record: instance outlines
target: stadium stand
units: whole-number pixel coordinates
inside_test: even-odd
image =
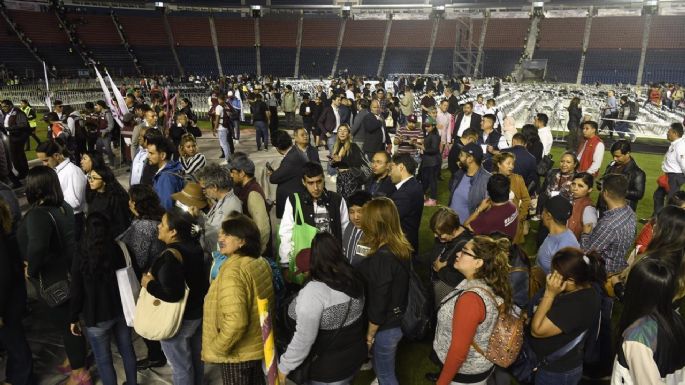
[[[224,73],[255,73],[256,65],[256,52],[254,46],[255,42],[254,27],[254,19],[240,19],[222,16],[215,17],[215,25],[218,42],[219,53],[220,59]]]
[[[375,20],[348,20],[346,26],[345,33],[342,44],[337,68],[339,72],[346,70],[351,73],[375,76],[377,72],[379,63],[382,53],[382,49],[384,37],[387,25],[387,21]]]
[[[632,83],[636,81],[642,43],[642,35],[645,21],[640,17],[598,17],[593,20],[583,76],[583,83],[603,82],[608,83]]]
[[[670,82],[682,82],[685,77],[685,68],[682,63],[685,63],[685,36],[681,33],[683,25],[683,16],[654,16],[652,21],[646,57],[643,83],[667,81]]]
[[[561,82],[575,82],[577,77],[582,54],[583,33],[585,26],[585,18],[546,18],[541,21],[538,42],[538,47],[535,52],[533,58],[536,59],[548,59],[546,76],[546,80]],[[577,31],[574,33],[569,33],[569,31]]]
[[[145,16],[139,14],[133,15],[118,12],[120,21],[132,47],[146,72],[150,74],[178,75],[178,70],[175,64],[161,15],[156,12],[147,12]]]
[[[195,16],[193,17],[187,16],[169,15],[168,19],[176,46],[176,50],[180,61],[186,73],[215,75],[219,75],[216,60],[216,55],[212,43],[209,21],[207,17]]]
[[[290,77],[294,75],[297,41],[297,35],[298,23],[297,19],[265,18],[260,21],[260,32],[262,73],[283,77]]]
[[[300,75],[311,77],[326,77],[330,75],[335,58],[337,47],[337,42],[341,23],[340,19],[311,19],[305,18],[303,23],[302,44],[300,55]]]
[[[398,20],[393,22],[388,42],[383,71],[385,73],[423,73],[425,66],[430,46],[431,36],[434,20]]]
[[[484,43],[484,75],[503,77],[509,75],[513,70],[516,63],[521,56],[524,42],[526,37],[529,20],[521,18],[517,19],[496,19],[494,18],[489,20]]]

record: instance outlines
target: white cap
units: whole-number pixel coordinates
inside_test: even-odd
[[[233,91],[228,91],[226,95],[228,96],[226,97],[230,97],[233,96]]]

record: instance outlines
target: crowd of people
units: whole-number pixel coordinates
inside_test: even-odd
[[[293,381],[299,384],[350,384],[362,368],[373,367],[378,385],[400,384],[396,368],[399,343],[408,338],[432,341],[431,359],[439,369],[424,375],[437,384],[509,384],[512,377],[540,385],[578,384],[582,377],[613,378],[614,383],[682,383],[685,375],[685,323],[677,310],[685,296],[685,192],[685,142],[682,123],[672,123],[651,218],[638,218],[635,209],[644,196],[647,177],[632,156],[631,141],[621,139],[605,147],[597,122],[577,114],[577,146],[563,153],[556,168],[550,154],[554,142],[545,113],[517,130],[497,106],[495,95],[460,104],[458,96],[469,90],[460,83],[406,79],[391,91],[356,79],[333,81],[328,91],[319,85],[316,94],[296,95],[291,86],[265,85],[246,92],[239,86],[214,90],[209,99],[211,132],[218,137],[223,159],[211,159],[199,152],[196,137],[203,135],[189,100],[183,99],[171,114],[161,98],[127,93],[125,127],[118,127],[106,102],[86,103],[83,114],[57,102],[48,117],[49,138],[35,147],[40,164],[29,169],[24,150],[37,118],[25,100],[20,108],[3,99],[1,122],[10,142],[0,155],[0,342],[6,350],[6,384],[21,385],[38,383],[22,320],[27,310],[27,282],[50,311],[49,320],[62,337],[66,358],[56,369],[67,376],[67,385],[93,384],[89,350],[103,385],[119,384],[110,344],[117,343],[127,385],[138,384],[136,371],[170,365],[174,385],[202,385],[206,364],[219,365],[223,384],[257,384]],[[124,295],[121,271],[128,269],[156,304],[176,304],[181,313],[154,320],[160,325],[177,322],[172,333],[144,340],[147,353],[133,350],[133,328],[141,334],[135,319],[148,314],[140,302],[132,314]],[[281,158],[277,168],[266,163],[268,182],[276,186],[275,201],[269,200],[257,178],[253,153],[235,151],[248,108],[255,131],[257,151],[273,146]],[[499,342],[491,338],[508,313],[525,320],[520,357],[508,367],[496,366],[489,354]],[[410,308],[416,305],[416,289],[425,295],[429,331],[419,334],[407,325]],[[115,169],[120,161],[131,162],[127,187],[117,180]],[[28,206],[23,212],[11,184],[23,187]],[[622,304],[619,324],[611,322],[615,303]],[[614,160],[601,171],[606,147]],[[435,236],[430,244],[420,237],[421,229]],[[526,241],[535,245],[535,256],[524,252]],[[537,369],[522,378],[520,369],[528,365]],[[285,129],[279,128],[278,112],[285,114]],[[590,197],[593,189],[600,190],[597,202]],[[646,223],[638,235],[638,220]]]

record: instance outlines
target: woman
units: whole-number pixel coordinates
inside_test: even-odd
[[[587,253],[575,248],[564,248],[557,252],[552,259],[552,273],[547,275],[546,288],[530,323],[531,346],[537,357],[544,357],[557,351],[575,339],[584,332],[591,333],[598,323],[600,312],[600,294],[592,285],[602,286],[606,278],[603,259],[595,252]],[[535,385],[575,385],[581,380],[583,368],[583,347],[578,347],[559,358],[538,369],[535,376]]]
[[[331,158],[331,165],[338,170],[338,175],[336,184],[338,193],[346,199],[361,186],[360,179],[360,168],[364,161],[362,152],[358,145],[352,141],[349,125],[343,124],[338,127],[337,135],[337,139],[333,147]]]
[[[424,191],[424,206],[435,206],[437,203],[437,189],[438,179],[440,175],[442,159],[441,156],[441,138],[433,118],[429,117],[423,126],[426,132],[423,142],[419,144],[417,142],[417,147],[422,150],[420,169],[421,181]]]
[[[538,164],[542,159],[544,147],[539,137],[537,128],[531,124],[526,124],[522,127],[521,134],[525,137],[526,141],[526,148],[535,158]]]
[[[429,223],[430,228],[434,235],[435,241],[433,248],[430,254],[430,259],[432,263],[431,280],[432,281],[435,299],[435,309],[439,308],[440,303],[444,297],[452,291],[465,277],[453,267],[457,252],[474,236],[471,232],[460,224],[459,218],[455,211],[447,207],[440,207],[432,216]]]
[[[674,296],[674,300],[679,300],[685,296],[685,262],[683,262],[683,252],[685,248],[685,209],[681,207],[669,206],[664,207],[658,214],[653,238],[649,244],[648,254],[652,256],[666,261],[672,264],[676,278],[676,290]]]
[[[202,231],[192,215],[175,206],[163,216],[158,228],[158,237],[167,247],[152,264],[148,273],[142,277],[141,286],[146,288],[151,295],[166,302],[180,302],[183,298],[186,285],[190,288],[181,326],[176,336],[161,341],[162,348],[172,368],[172,377],[174,385],[201,385],[205,368],[200,358],[201,351],[202,311],[204,298],[208,288],[208,283],[203,262],[203,252],[199,242]],[[169,249],[176,249],[182,257],[180,262]]]
[[[128,203],[129,209],[132,214],[133,219],[129,227],[117,237],[117,240],[123,242],[128,248],[134,261],[134,269],[140,279],[143,272],[147,272],[153,261],[164,250],[164,243],[158,239],[158,227],[164,214],[164,210],[161,205],[157,194],[151,186],[139,184],[130,187],[128,194],[129,198]],[[148,357],[137,362],[137,366],[140,370],[165,366],[167,361],[159,342],[143,339],[148,351]]]
[[[660,213],[655,218],[651,218],[647,224],[642,229],[636,239],[636,254],[646,252],[655,234],[656,221],[659,219]],[[674,206],[685,210],[685,191],[677,191],[668,201],[666,206]],[[663,230],[665,231],[670,228],[670,215],[669,215],[661,220],[663,221],[668,221],[666,226]],[[668,231],[678,237],[684,233],[685,229],[681,233],[670,231]]]
[[[40,165],[32,168],[28,173],[25,193],[30,208],[20,223],[17,236],[20,249],[25,261],[25,276],[34,280],[36,286],[49,287],[54,284],[65,280],[72,264],[72,260],[76,247],[74,210],[65,202],[56,172],[51,167]],[[65,385],[91,385],[91,378],[86,366],[86,346],[84,336],[75,336],[70,332],[69,303],[68,301],[51,308],[51,319],[62,335],[62,340],[65,347],[67,358],[65,362],[57,368],[59,372],[71,373]]]
[[[32,354],[26,338],[25,332],[22,322],[26,306],[27,295],[25,282],[22,270],[23,265],[16,237],[13,231],[13,220],[9,206],[4,199],[0,196],[0,344],[5,347],[7,355],[5,369],[5,382],[14,385],[27,385],[34,384],[32,369]]]
[[[589,173],[576,173],[573,177],[571,184],[572,202],[573,208],[571,216],[567,223],[568,228],[573,232],[579,241],[584,227],[588,226],[593,227],[597,224],[598,214],[590,197],[594,179]]]
[[[212,282],[205,301],[202,343],[202,360],[209,363],[220,364],[223,384],[246,384],[251,385],[264,384],[264,375],[262,369],[262,361],[264,357],[263,339],[257,300],[263,298],[273,309],[274,301],[274,294],[271,276],[271,269],[267,261],[260,257],[261,250],[259,229],[249,217],[240,214],[231,217],[222,223],[219,240],[221,253],[229,257],[221,267],[218,277]]]
[[[312,370],[309,374],[309,384],[314,385],[332,384],[341,385],[350,384],[357,371],[366,358],[368,353],[364,340],[365,333],[364,312],[364,285],[362,279],[345,258],[341,258],[342,251],[338,241],[329,233],[319,233],[313,238],[309,264],[304,271],[308,271],[310,279],[300,291],[289,307],[288,313],[297,323],[293,337],[279,361],[279,377],[285,385],[285,377],[299,366],[309,357],[316,355],[316,359],[312,363]]]
[[[457,253],[454,267],[466,278],[443,300],[437,316],[437,324],[433,348],[443,365],[437,384],[442,385],[467,382],[471,384],[485,385],[495,366],[476,350],[474,345],[478,346],[481,351],[487,351],[490,337],[498,317],[498,307],[503,304],[503,311],[509,311],[512,307],[512,295],[509,279],[508,259],[510,243],[508,239],[495,240],[487,236],[475,236]]]
[[[366,283],[368,329],[366,337],[367,344],[373,356],[373,365],[380,384],[385,385],[398,385],[395,371],[395,358],[399,342],[403,336],[401,328],[401,317],[397,316],[396,310],[406,308],[409,279],[409,260],[413,251],[412,247],[402,231],[396,206],[390,198],[381,197],[373,199],[363,207],[362,227],[363,235],[359,243],[369,248],[368,256],[357,266]]]
[[[133,347],[131,330],[126,324],[117,283],[116,270],[127,266],[122,250],[114,241],[111,235],[109,218],[101,212],[88,214],[85,225],[84,236],[77,251],[71,271],[70,328],[75,337],[82,335],[79,318],[83,317],[85,332],[94,355],[100,379],[104,385],[118,385],[117,376],[113,365],[110,340],[114,339],[123,362],[127,385],[136,385],[136,357]]]
[[[204,155],[198,151],[196,138],[191,134],[184,134],[180,139],[179,146],[180,162],[185,175],[187,176],[194,177],[196,173],[206,165],[206,159]]]
[[[192,104],[188,98],[182,98],[179,103],[179,114],[184,114],[187,120],[190,127],[196,127],[198,119],[196,115],[192,109]]]
[[[89,151],[81,155],[80,167],[86,175],[91,172],[95,168],[101,168],[105,166],[104,158],[101,152],[97,151]]]
[[[569,118],[568,119],[567,128],[569,132],[566,149],[570,151],[574,151],[577,149],[581,134],[580,129],[579,131],[581,121],[583,117],[582,112],[582,108],[578,105],[580,105],[580,97],[573,97],[567,109]]]
[[[564,152],[560,158],[559,163],[559,168],[553,168],[547,174],[538,192],[539,199],[536,210],[538,217],[541,213],[546,201],[553,196],[560,195],[572,200],[571,185],[578,163],[577,159],[573,152]],[[543,225],[539,230],[537,240],[538,246],[541,245],[547,235],[546,229]]]
[[[86,198],[88,205],[88,213],[89,215],[95,212],[100,212],[106,215],[110,220],[110,228],[112,232],[112,238],[117,236],[127,229],[131,222],[131,214],[128,208],[128,195],[125,190],[117,180],[110,168],[106,166],[92,169],[87,176],[89,187],[87,191]]]
[[[519,223],[517,229],[516,234],[513,240],[513,244],[521,245],[525,240],[525,225],[531,202],[531,198],[523,178],[519,175],[513,173],[516,156],[508,152],[501,152],[493,155],[493,173],[498,173],[507,176],[511,182],[510,193],[510,201],[518,208],[518,219]]]
[[[169,130],[169,137],[173,142],[175,147],[180,147],[181,143],[181,138],[186,134],[190,133],[191,128],[191,124],[188,118],[185,113],[178,113],[175,118],[175,124],[172,124]]]
[[[670,302],[678,288],[678,278],[670,264],[666,261],[649,257],[641,260],[634,265],[629,274],[625,289],[624,304],[618,329],[620,337],[617,356],[612,373],[612,384],[676,384],[684,377],[685,357],[683,350],[685,343],[685,322]]]

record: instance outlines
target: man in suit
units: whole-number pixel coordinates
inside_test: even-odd
[[[353,137],[353,142],[363,149],[365,138],[365,132],[362,128],[363,119],[370,113],[369,109],[370,105],[369,101],[366,99],[361,99],[358,104],[359,110],[353,121],[351,128],[351,133]]]
[[[370,102],[370,113],[365,116],[362,122],[362,130],[364,131],[365,139],[363,147],[363,152],[366,154],[368,159],[371,159],[376,152],[385,150],[386,144],[388,141],[388,135],[385,130],[385,124],[380,114],[381,108],[377,99]]]
[[[411,243],[415,253],[418,253],[419,247],[419,230],[423,208],[423,189],[421,185],[414,176],[417,166],[416,162],[410,154],[397,154],[392,157],[390,173],[391,179],[397,190],[390,197],[397,207],[399,214],[402,229],[407,239]]]
[[[321,131],[322,138],[326,138],[326,144],[331,156],[333,155],[332,152],[337,136],[337,130],[342,122],[341,118],[341,114],[339,109],[342,96],[339,94],[334,94],[331,100],[331,105],[324,109],[319,118],[317,124]],[[336,171],[329,162],[327,170],[328,175],[332,176],[336,174]]]
[[[286,131],[278,130],[274,136],[274,145],[279,153],[284,156],[278,169],[266,172],[270,173],[269,179],[270,183],[277,185],[276,196],[276,216],[279,220],[282,218],[285,202],[292,193],[302,191],[302,170],[307,161],[301,154],[301,152],[294,146],[290,136]]]
[[[512,138],[512,147],[503,150],[503,152],[508,152],[514,154],[516,158],[513,172],[522,176],[526,184],[529,188],[529,191],[532,191],[531,186],[534,188],[537,183],[536,183],[539,178],[537,174],[537,163],[535,157],[527,150],[525,137],[520,133],[516,133]]]
[[[481,132],[478,139],[478,144],[484,147],[483,149],[486,156],[490,157],[499,151],[499,146],[500,140],[502,135],[494,129],[494,126],[496,118],[493,114],[487,114],[482,117],[481,122]]]
[[[452,136],[453,138],[460,137],[467,128],[471,128],[477,132],[481,132],[481,116],[473,112],[473,102],[467,102],[463,107],[463,111],[457,115],[454,128],[455,131]]]

